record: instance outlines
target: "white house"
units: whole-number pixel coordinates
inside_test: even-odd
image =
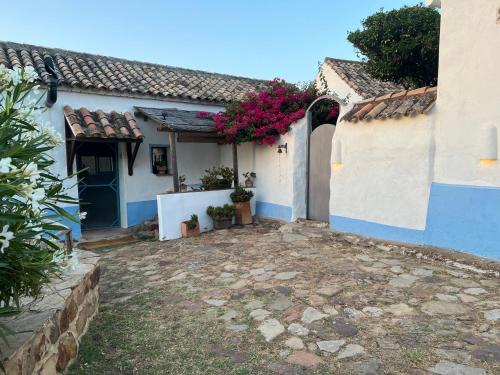
[[[8,42],[0,42],[0,63],[8,67],[33,66],[39,74],[42,83],[49,84],[51,77],[43,60],[48,57],[53,59],[55,72],[60,78],[57,101],[45,111],[46,118],[65,139],[65,144],[54,151],[58,173],[64,177],[85,168],[81,178],[73,177],[68,182],[72,196],[80,198],[82,205],[66,207],[71,212],[87,211],[87,218],[82,222],[83,230],[116,227],[130,227],[152,218],[158,213],[157,195],[176,187],[177,176],[185,176],[187,185],[198,185],[205,169],[218,165],[233,166],[233,146],[222,144],[201,113],[222,111],[229,100],[242,97],[264,83],[257,80],[63,50]],[[238,172],[257,171],[256,214],[288,221],[307,217],[308,191],[308,117],[293,126],[293,131],[280,139],[281,149],[244,143],[238,147]],[[322,69],[329,86],[342,98],[342,111],[346,112],[354,100],[394,89],[395,86],[371,79],[364,71],[362,63],[327,59]],[[68,222],[76,239],[81,235],[81,226]],[[328,199],[330,191],[326,189],[321,196],[311,193],[320,203]],[[323,153],[322,161],[329,177],[329,157]],[[175,144],[175,164],[172,158],[173,140]]]
[[[329,94],[336,98],[339,103],[341,108],[340,114],[341,118],[356,103],[364,99],[385,94],[391,92],[402,89],[402,87],[392,82],[386,82],[373,78],[366,70],[364,62],[332,58],[326,57],[323,64],[322,64],[316,77],[316,82],[319,87],[327,89]]]
[[[330,224],[332,229],[386,239],[455,249],[494,259],[500,258],[500,168],[498,161],[498,127],[500,123],[500,77],[498,73],[500,58],[500,6],[499,0],[485,0],[472,2],[467,0],[430,1],[434,5],[441,5],[442,15],[438,88],[423,88],[411,91],[401,91],[364,100],[355,104],[340,122],[334,135],[332,160],[337,166],[331,175]]]
[[[88,168],[83,179],[71,178],[68,182],[71,195],[82,200],[81,210],[88,213],[82,224],[84,229],[134,226],[157,215],[157,194],[174,188],[171,154],[168,129],[144,115],[150,109],[168,117],[167,123],[180,123],[175,134],[178,174],[186,177],[186,184],[199,184],[205,169],[225,164],[226,153],[231,154],[231,147],[221,145],[212,139],[213,133],[205,131],[207,127],[199,113],[223,111],[225,103],[234,98],[240,98],[264,83],[257,80],[88,54],[9,42],[0,42],[0,63],[8,67],[33,66],[39,73],[42,83],[48,83],[51,77],[44,63],[44,57],[51,57],[60,80],[57,102],[45,112],[46,118],[67,141],[56,149],[54,155],[58,174],[65,176],[83,168]],[[76,239],[80,236],[81,226],[68,222]],[[190,123],[200,124],[184,131],[186,115]],[[79,206],[69,206],[68,210],[75,213],[81,211]],[[244,164],[239,171],[249,170]],[[232,166],[231,158],[227,165]]]

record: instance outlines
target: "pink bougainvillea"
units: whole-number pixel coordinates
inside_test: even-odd
[[[200,111],[196,113],[196,117],[202,119],[212,119],[212,118],[214,114],[215,113]]]
[[[248,94],[243,101],[232,101],[227,107],[226,111],[213,115],[216,130],[225,136],[228,143],[255,142],[261,144],[272,145],[278,140],[279,136],[288,133],[291,124],[304,117],[307,108],[319,94],[313,84],[305,89],[301,89],[294,85],[287,84],[283,79],[274,79],[268,83],[267,87],[257,92]],[[330,110],[329,116],[338,117],[338,105]]]

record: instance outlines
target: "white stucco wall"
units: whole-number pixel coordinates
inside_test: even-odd
[[[351,109],[356,102],[363,100],[363,98],[358,94],[342,79],[338,75],[327,63],[323,63],[320,68],[320,72],[321,71],[326,81],[328,88],[329,92],[328,94],[335,96],[340,104],[340,118]],[[320,75],[318,71],[316,78],[317,87],[321,87]]]
[[[426,223],[427,205],[432,178],[434,150],[432,138],[434,129],[434,116],[421,115],[417,117],[392,120],[352,123],[340,122],[333,137],[333,145],[340,141],[342,153],[342,169],[332,169],[331,183],[330,215],[363,220],[393,226],[417,229],[423,229]],[[334,149],[332,155],[336,154]]]
[[[282,136],[274,146],[260,145],[255,145],[255,161],[257,177],[256,184],[258,188],[257,197],[257,201],[272,203],[290,207],[292,200],[292,179],[291,172],[293,155],[290,149],[293,142],[293,135],[291,131],[287,134]],[[277,146],[287,143],[288,147],[288,152],[278,153]]]
[[[161,241],[176,239],[181,237],[181,222],[188,220],[192,214],[197,214],[201,232],[205,232],[213,229],[213,221],[206,213],[208,206],[222,206],[225,204],[232,204],[230,193],[234,190],[223,190],[196,192],[179,193],[171,194],[161,194],[157,196],[159,223],[159,237]],[[254,193],[254,197],[250,201],[252,213],[255,214],[255,198],[256,188],[250,189]]]
[[[250,142],[245,143],[237,145],[239,179],[240,184],[244,184],[244,180],[243,173],[248,172],[255,172],[255,149],[256,145]],[[233,154],[232,145],[220,145],[220,163],[224,166],[233,167]],[[256,185],[258,180],[255,180]]]
[[[127,203],[156,200],[156,195],[174,186],[171,176],[156,176],[151,172],[150,145],[168,145],[168,136],[166,132],[158,132],[155,122],[136,119],[137,123],[145,137],[139,149],[134,166],[133,176],[128,176],[127,160],[124,143],[119,145],[119,153],[120,201],[121,227],[127,227]],[[163,101],[157,100],[79,93],[60,91],[58,101],[45,115],[55,129],[64,136],[65,122],[63,111],[63,106],[68,105],[75,109],[85,107],[92,111],[100,109],[106,112],[115,111],[122,113],[126,111],[134,113],[134,106],[140,106],[160,108],[172,108],[216,112],[223,110],[220,106]],[[200,178],[208,167],[220,165],[220,146],[215,144],[199,143],[183,143],[177,142],[177,150],[179,175],[186,175],[186,183],[200,183]],[[57,172],[66,177],[66,149],[64,144],[56,148],[53,154],[57,162],[55,166]],[[71,191],[72,196],[77,197],[76,177],[68,182],[68,186],[74,185]]]
[[[490,186],[500,186],[500,163],[486,166],[480,164],[479,160],[481,155],[480,143],[481,129],[485,124],[494,124],[500,129],[500,78],[499,74],[500,54],[500,25],[498,21],[500,4],[500,0],[483,0],[479,1],[461,0],[443,0],[442,7],[438,103],[435,110],[439,120],[436,133],[437,148],[435,174],[436,182],[455,184]]]
[[[293,124],[292,123],[290,132],[280,138],[273,146],[259,145],[252,143],[245,143],[238,145],[238,167],[240,175],[240,184],[244,183],[243,173],[249,171],[255,172],[257,176],[254,182],[257,189],[256,201],[262,203],[283,206],[291,210],[290,221],[299,218],[305,218],[307,213],[306,208],[307,138],[307,130],[306,117]],[[223,145],[221,149],[221,165],[233,167],[232,150],[232,145]],[[287,143],[287,152],[279,153],[277,146]]]

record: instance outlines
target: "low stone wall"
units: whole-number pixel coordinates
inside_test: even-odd
[[[26,301],[24,312],[12,318],[2,318],[0,322],[9,328],[14,333],[7,337],[8,346],[0,340],[0,348],[7,375],[16,375],[41,374],[46,375],[63,373],[77,355],[78,351],[80,338],[85,334],[89,323],[97,312],[98,308],[100,268],[98,264],[99,257],[93,253],[87,251],[75,250],[74,255],[78,260],[75,268],[55,279],[43,289],[43,298],[33,302]]]

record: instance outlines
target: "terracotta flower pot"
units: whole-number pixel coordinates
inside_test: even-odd
[[[189,237],[199,236],[200,235],[200,231],[199,222],[194,229],[190,229],[187,224],[187,222],[181,222],[181,229],[182,237],[188,238]]]
[[[251,210],[250,201],[246,201],[248,202],[235,202],[234,204],[236,208],[236,223],[240,225],[245,225],[252,224],[253,222],[252,214]]]

